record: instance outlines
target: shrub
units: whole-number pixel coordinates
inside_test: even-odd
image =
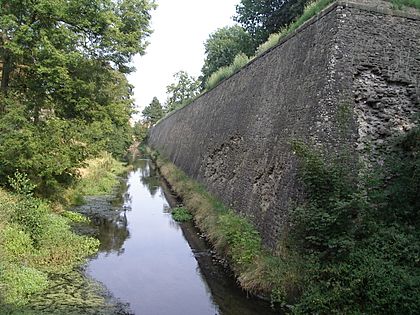
[[[420,165],[419,127],[409,133],[397,142],[384,164],[377,173],[382,175],[359,179],[355,174],[353,179],[344,175],[349,172],[347,159],[343,157],[330,163],[331,157],[301,144],[294,144],[295,151],[301,160],[300,173],[308,193],[308,201],[291,212],[291,218],[294,225],[293,237],[302,256],[302,272],[304,276],[302,297],[293,309],[295,313],[374,313],[396,313],[413,314],[420,308],[420,302],[417,297],[420,293],[420,274],[418,270],[418,254],[420,250],[420,240],[418,213],[419,205],[418,197],[419,193],[418,176]]]
[[[191,214],[186,208],[182,207],[177,207],[172,210],[172,216],[174,220],[178,222],[182,222],[191,221],[193,217],[192,216]]]

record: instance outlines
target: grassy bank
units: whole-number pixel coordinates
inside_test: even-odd
[[[102,195],[106,195],[112,193],[113,188],[118,184],[118,180],[117,175],[121,175],[126,171],[127,167],[120,162],[114,159],[111,154],[104,152],[99,155],[101,156],[85,161],[85,167],[78,169],[80,177],[77,183],[71,188],[66,191],[64,195],[63,202],[68,205],[82,205],[85,201],[83,196]]]
[[[15,194],[0,189],[0,287],[1,301],[6,304],[10,304],[18,306],[26,304],[30,299],[30,295],[41,291],[48,287],[48,274],[53,273],[64,273],[84,262],[85,257],[96,252],[99,242],[95,239],[74,234],[71,230],[72,221],[79,221],[84,219],[75,214],[68,218],[53,212],[51,205],[47,202],[27,194]]]
[[[201,185],[189,178],[173,164],[160,156],[157,152],[150,152],[162,175],[168,182],[172,188],[182,199],[185,206],[193,216],[196,224],[207,236],[209,240],[220,254],[227,257],[241,287],[253,294],[268,296],[275,302],[284,302],[292,300],[301,281],[299,273],[299,263],[296,257],[288,251],[286,247],[279,246],[276,252],[267,252],[262,246],[261,238],[259,234],[246,218],[240,216],[226,207],[215,198],[205,191]]]
[[[0,304],[19,306],[27,304],[30,300],[31,295],[41,292],[50,285],[49,277],[53,274],[59,274],[66,273],[85,262],[86,257],[95,253],[99,245],[99,241],[90,237],[76,235],[70,227],[75,223],[87,222],[86,218],[76,213],[64,210],[63,204],[53,203],[34,197],[32,193],[33,187],[30,182],[24,174],[16,173],[14,178],[9,181],[15,192],[10,192],[0,188]],[[62,198],[64,204],[68,205],[83,202],[83,195],[109,194],[118,182],[116,175],[124,170],[122,164],[116,161],[109,155],[104,153],[100,157],[87,161],[85,168],[79,170],[81,177],[75,186],[67,191]]]

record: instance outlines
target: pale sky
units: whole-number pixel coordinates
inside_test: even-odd
[[[204,60],[204,43],[208,36],[217,29],[234,23],[232,18],[235,13],[235,6],[241,0],[157,0],[158,8],[152,12],[152,19],[151,26],[154,32],[148,39],[150,43],[146,50],[146,55],[134,57],[134,65],[137,71],[129,76],[130,83],[134,85],[134,92],[136,108],[140,111],[149,104],[154,96],[158,97],[162,104],[166,101],[166,86],[173,82],[173,74],[181,70],[187,71],[191,75],[199,77]],[[135,119],[140,118],[136,115]]]

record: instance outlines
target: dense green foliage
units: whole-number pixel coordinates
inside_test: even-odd
[[[191,221],[193,217],[192,216],[190,212],[184,207],[177,207],[173,209],[172,209],[171,213],[174,220],[180,222],[182,222]]]
[[[75,235],[70,229],[70,223],[74,220],[80,222],[80,217],[74,214],[70,219],[51,212],[49,204],[32,196],[30,187],[27,178],[22,174],[13,179],[16,190],[27,193],[13,194],[0,190],[0,296],[2,303],[20,305],[27,303],[31,294],[41,291],[48,286],[48,274],[65,272],[84,261],[85,257],[96,252],[99,242],[93,238]]]
[[[17,172],[14,176],[9,178],[10,184],[15,193],[8,193],[0,188],[0,295],[2,303],[18,306],[28,302],[32,294],[41,292],[54,282],[49,280],[56,274],[67,273],[75,267],[84,262],[86,257],[96,252],[99,244],[98,240],[89,237],[79,236],[72,232],[71,225],[89,223],[89,219],[77,213],[63,210],[61,205],[49,203],[35,197],[32,191],[34,187],[26,175]],[[122,164],[114,159],[107,153],[102,153],[99,157],[85,161],[85,167],[78,170],[81,178],[75,186],[66,190],[63,196],[71,204],[83,203],[83,196],[88,195],[110,194],[118,182],[116,175],[122,173],[125,169]]]
[[[299,16],[302,14],[305,5],[311,1],[309,0],[270,0],[266,1],[250,0],[241,0],[240,4],[236,8],[236,15],[234,19],[241,24],[254,39],[257,46],[264,42],[268,39],[269,35],[288,25]]]
[[[149,28],[150,10],[155,5],[147,0],[123,0],[118,2],[109,0],[79,1],[52,0],[20,1],[5,0],[0,3],[0,63],[2,67],[0,97],[0,161],[0,182],[5,183],[7,177],[13,174],[17,168],[28,175],[31,181],[37,185],[36,192],[45,196],[52,196],[75,179],[75,170],[83,160],[103,150],[111,152],[116,156],[122,156],[131,141],[131,129],[129,122],[133,104],[131,96],[132,90],[124,74],[129,72],[131,57],[135,54],[145,52],[145,38],[151,33]]]
[[[309,194],[307,203],[298,207],[291,212],[295,226],[294,233],[295,246],[305,262],[302,267],[305,274],[302,296],[295,309],[296,313],[329,313],[333,310],[337,313],[394,313],[415,314],[420,307],[419,297],[420,291],[420,273],[418,267],[420,248],[420,166],[420,132],[418,127],[396,143],[395,150],[391,152],[377,172],[367,171],[368,175],[356,179],[345,156],[333,162],[326,162],[327,158],[319,152],[312,151],[300,143],[295,143],[294,147],[302,162],[302,170],[301,175]]]
[[[234,26],[221,28],[209,35],[209,37],[204,44],[205,48],[205,55],[206,55],[202,71],[203,76],[202,79],[202,88],[211,75],[220,68],[228,66],[234,61],[235,56],[242,53],[248,56],[248,57],[253,55],[255,48],[253,45],[252,38],[242,27],[236,25]]]
[[[147,125],[152,126],[164,116],[164,110],[160,102],[157,98],[158,97],[154,97],[151,103],[147,106],[145,108],[142,112],[142,116],[144,117],[144,121]]]
[[[107,191],[115,184],[115,174],[110,175],[116,164],[109,154],[102,155],[103,150],[122,157],[132,140],[132,129],[128,121],[133,111],[132,87],[124,76],[132,70],[130,63],[134,54],[143,54],[149,34],[150,11],[155,6],[152,0],[83,0],[77,1],[55,0],[5,0],[0,2],[0,184],[15,193],[10,193],[0,187],[0,288],[1,302],[17,305],[26,303],[31,294],[43,290],[49,283],[48,274],[66,272],[83,261],[86,256],[95,252],[98,246],[98,240],[76,235],[70,229],[70,222],[86,222],[81,216],[63,210],[59,202],[65,201],[68,196],[76,191],[74,201],[82,195]],[[91,166],[92,158],[99,156],[101,163]],[[81,174],[84,180],[75,185]]]
[[[133,136],[135,141],[140,145],[144,144],[147,140],[149,129],[149,123],[142,121],[138,121],[134,124],[133,129]]]

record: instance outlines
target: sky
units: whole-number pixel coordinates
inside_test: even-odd
[[[146,55],[134,57],[133,64],[138,70],[129,76],[129,81],[134,87],[134,93],[136,109],[140,111],[151,102],[155,95],[162,103],[166,102],[166,86],[174,82],[173,74],[181,70],[187,71],[191,75],[199,77],[204,60],[204,43],[210,34],[219,28],[234,24],[232,17],[235,13],[235,7],[241,0],[157,0],[158,8],[152,11],[151,27],[155,31],[148,39],[149,44],[146,50]],[[139,114],[134,119],[139,120]]]

